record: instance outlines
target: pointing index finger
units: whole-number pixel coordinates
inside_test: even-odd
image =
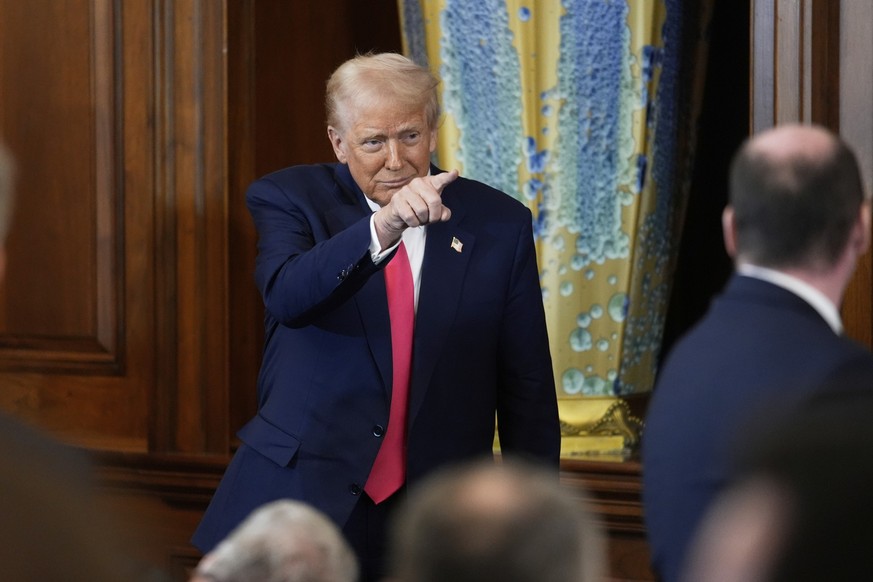
[[[441,194],[443,189],[457,178],[459,174],[457,170],[451,170],[451,171],[438,174],[431,177],[431,184],[437,192]]]

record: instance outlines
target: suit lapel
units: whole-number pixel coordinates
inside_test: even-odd
[[[412,388],[410,399],[410,423],[414,421],[423,400],[439,355],[446,341],[451,341],[449,334],[461,297],[465,274],[475,245],[475,235],[458,226],[464,212],[459,204],[455,203],[450,206],[452,210],[452,218],[447,223],[437,223],[428,226],[415,328]]]
[[[383,274],[380,272],[372,275],[359,291],[353,296],[371,354],[382,378],[383,386],[387,394],[392,381],[392,360],[390,336],[390,325],[385,286]],[[336,177],[337,195],[344,203],[334,207],[326,215],[326,223],[332,237],[371,213],[363,194],[352,178],[346,165],[336,164]]]
[[[334,164],[335,189],[334,193],[338,202],[326,214],[326,221],[331,236],[335,235],[371,212],[367,204],[363,193],[353,180],[347,166],[343,164]]]
[[[386,393],[389,392],[393,377],[390,323],[383,272],[381,271],[371,276],[366,284],[355,295],[355,301],[371,354],[379,370]]]

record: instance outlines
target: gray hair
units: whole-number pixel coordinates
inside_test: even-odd
[[[256,510],[236,528],[212,551],[202,559],[196,570],[196,575],[218,582],[358,582],[358,566],[356,557],[337,526],[324,514],[302,502],[290,500],[279,500],[264,505]]]

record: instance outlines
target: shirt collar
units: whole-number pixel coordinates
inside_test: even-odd
[[[742,275],[766,281],[794,293],[814,308],[833,330],[836,334],[840,334],[844,331],[838,308],[822,292],[805,282],[795,277],[776,270],[746,263],[740,263],[737,267],[737,272]]]

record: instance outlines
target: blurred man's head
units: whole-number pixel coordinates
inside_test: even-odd
[[[601,572],[604,549],[600,531],[594,525],[582,499],[561,488],[557,475],[526,464],[505,462],[501,464],[486,462],[444,470],[412,492],[392,530],[391,545],[392,574],[401,582],[497,582],[570,582],[597,580]]]
[[[826,270],[839,261],[849,244],[864,245],[859,253],[866,249],[867,239],[854,240],[860,233],[855,232],[865,199],[864,188],[856,158],[850,148],[837,136],[822,127],[791,124],[773,128],[750,137],[733,158],[730,176],[730,203],[725,215],[726,242],[729,250],[738,261],[775,269],[796,268]]]
[[[321,512],[302,502],[291,500],[279,500],[267,504],[257,509],[199,562],[192,582],[355,582],[358,578],[358,566],[356,557],[337,526]]]

